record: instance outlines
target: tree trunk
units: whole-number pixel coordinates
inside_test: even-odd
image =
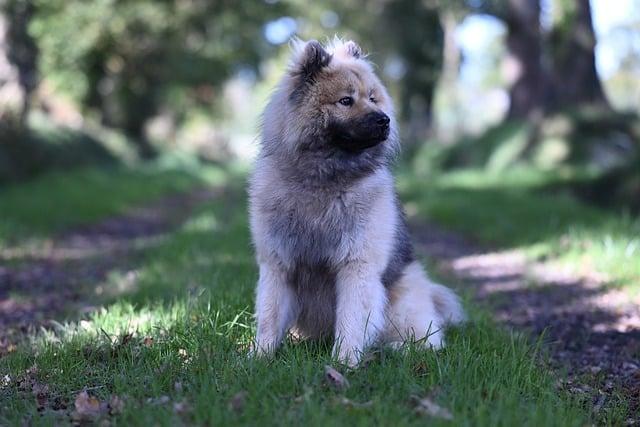
[[[540,5],[538,0],[508,0],[504,19],[508,30],[506,43],[509,53],[509,61],[513,74],[513,83],[510,89],[510,108],[508,114],[510,118],[529,118],[532,114],[537,115],[545,110],[547,89],[546,74],[543,67],[542,42],[540,23]]]
[[[32,1],[24,0],[12,0],[7,3],[4,8],[8,19],[8,27],[6,36],[8,49],[7,54],[8,59],[16,68],[18,75],[18,82],[23,92],[22,103],[18,112],[19,123],[22,127],[26,119],[30,106],[31,95],[37,86],[38,80],[37,60],[39,51],[37,46],[34,40],[28,32],[28,26],[35,12],[35,8]]]
[[[576,105],[585,104],[598,105],[608,108],[609,106],[596,71],[595,62],[595,48],[596,40],[592,23],[591,12],[589,0],[557,0],[558,15],[554,23],[549,40],[551,56],[551,75],[553,87],[552,105],[554,109],[560,109]]]
[[[400,82],[401,103],[400,108],[400,116],[407,123],[406,152],[410,153],[417,145],[427,137],[432,123],[433,101],[436,85],[441,71],[444,40],[444,32],[440,21],[439,10],[428,2],[417,0],[395,0],[387,2],[383,12],[385,29],[382,33],[379,29],[375,30],[385,38],[387,43],[392,40],[393,48],[403,60],[406,68]]]

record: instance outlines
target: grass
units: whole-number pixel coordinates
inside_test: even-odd
[[[86,388],[102,402],[117,394],[125,401],[122,413],[102,416],[121,425],[212,425],[330,425],[423,425],[584,425],[590,420],[589,405],[555,389],[556,374],[544,368],[542,350],[524,337],[497,327],[483,310],[467,303],[471,320],[466,326],[448,332],[448,346],[438,353],[409,347],[405,354],[384,350],[375,353],[368,367],[352,371],[343,370],[331,358],[328,343],[288,342],[273,360],[253,360],[246,357],[246,347],[254,335],[252,316],[253,289],[257,274],[251,249],[244,193],[240,185],[230,185],[223,199],[203,205],[183,225],[159,245],[149,250],[136,265],[134,280],[125,279],[125,272],[112,271],[102,300],[94,301],[104,307],[90,315],[69,321],[32,337],[30,341],[0,361],[0,424],[60,425],[69,422],[67,406],[72,408],[76,394]],[[157,181],[123,172],[106,180],[71,180],[75,194],[72,200],[94,199],[98,189],[139,187],[140,200],[148,200],[145,184],[155,186]],[[413,402],[414,397],[428,397],[452,413],[453,421],[416,414]],[[352,385],[343,392],[328,386],[323,378],[324,365],[338,366]],[[78,212],[74,222],[100,218],[117,211],[110,202],[86,214]],[[23,384],[47,384],[47,402],[40,411],[31,389]],[[52,218],[66,218],[40,227],[45,233],[73,222],[65,215],[52,213]],[[49,186],[50,199],[65,199],[65,186]],[[620,423],[622,410],[603,415],[603,423]],[[17,212],[26,201],[13,193],[12,203],[2,201]],[[31,188],[45,187],[44,182],[34,181]],[[35,212],[28,221],[39,223]]]
[[[198,185],[221,183],[224,176],[221,170],[211,167],[202,168],[174,159],[166,159],[147,165],[138,165],[134,167],[86,168],[65,172],[53,172],[27,182],[0,189],[0,250],[7,246],[30,241],[38,242],[69,227],[92,223],[113,215],[121,214],[133,205],[156,199],[165,194],[183,192]]]
[[[493,173],[480,169],[463,169],[419,180],[409,174],[403,175],[399,182],[405,199],[418,214],[431,219],[449,228],[460,231],[494,247],[506,249],[523,249],[533,258],[544,259],[570,267],[578,271],[597,271],[606,275],[611,281],[624,286],[635,292],[640,291],[640,219],[627,214],[603,210],[582,203],[566,192],[552,190],[555,184],[573,177],[570,170],[558,169],[551,171],[527,168],[514,168],[501,172]]]

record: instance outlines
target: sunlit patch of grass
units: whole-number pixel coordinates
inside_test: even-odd
[[[417,214],[426,216],[437,222],[470,235],[486,243],[503,248],[516,248],[524,250],[532,257],[550,259],[564,263],[577,269],[597,270],[613,280],[632,288],[640,288],[640,263],[636,261],[640,248],[640,219],[605,211],[583,204],[568,194],[544,192],[538,189],[563,179],[557,171],[549,173],[538,170],[517,169],[499,174],[478,170],[464,170],[447,173],[428,181],[422,181],[409,174],[404,175],[400,181],[402,192],[415,209]],[[576,177],[570,174],[567,178]]]

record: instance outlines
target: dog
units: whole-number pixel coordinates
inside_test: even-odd
[[[336,39],[324,46],[316,41],[293,41],[289,67],[273,94],[263,114],[261,148],[249,181],[249,217],[259,271],[256,295],[257,333],[252,352],[257,355],[270,355],[276,350],[289,329],[307,338],[334,338],[333,351],[338,360],[350,366],[357,366],[366,348],[377,343],[399,346],[408,341],[416,341],[435,349],[443,346],[443,327],[463,321],[464,315],[460,300],[452,290],[432,282],[414,256],[404,215],[397,197],[390,167],[399,150],[399,140],[391,97],[356,42]]]

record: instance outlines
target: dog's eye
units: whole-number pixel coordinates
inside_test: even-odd
[[[338,102],[342,105],[346,106],[350,106],[354,104],[353,103],[354,101],[352,97],[342,97]]]
[[[376,104],[377,103],[377,99],[375,97],[371,96],[369,99],[372,103]]]

